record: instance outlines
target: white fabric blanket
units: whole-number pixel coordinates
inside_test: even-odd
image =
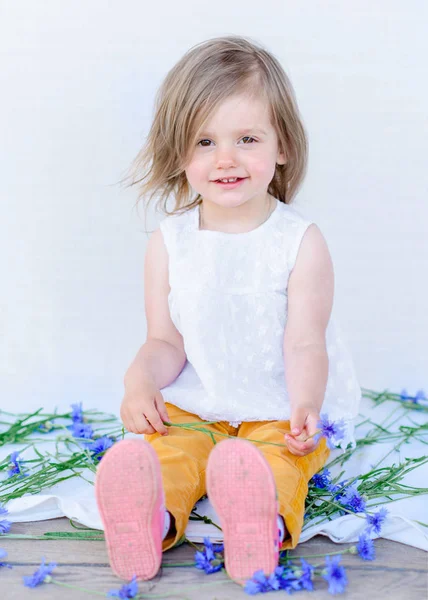
[[[13,522],[25,522],[51,519],[65,516],[85,526],[102,530],[103,526],[98,512],[94,494],[94,487],[88,482],[76,477],[61,483],[42,493],[35,495],[29,495],[10,501],[6,506],[9,512],[8,519]],[[374,511],[385,505],[389,512],[387,519],[382,528],[381,537],[413,546],[428,551],[428,528],[416,522],[428,523],[428,495],[408,497],[387,504],[369,505],[369,510]],[[366,525],[365,520],[349,514],[331,521],[305,526],[300,538],[300,544],[318,534],[327,536],[336,543],[356,542]],[[338,464],[330,470],[333,476],[345,469],[342,479],[347,479],[370,470],[389,452],[397,442],[380,443],[355,451],[351,459],[341,468]],[[420,442],[414,441],[401,447],[399,452],[393,451],[380,466],[386,466],[398,463],[406,458],[420,457],[427,454],[427,446]],[[198,521],[189,521],[186,534],[191,541],[202,542],[204,536],[210,536],[212,541],[221,542],[221,531],[211,525]],[[363,398],[361,409],[361,415],[368,415],[376,423],[380,423],[397,407],[397,403],[388,401],[376,408],[371,400]],[[401,483],[418,487],[428,487],[428,464],[423,464],[407,474]],[[197,505],[197,514],[206,515],[218,524],[218,519],[208,499],[202,499]],[[421,424],[427,421],[427,413],[409,411],[406,417],[400,421],[401,425],[410,423],[409,416],[416,423]],[[20,450],[18,445],[0,447],[0,461],[14,450]],[[364,425],[356,429],[356,437],[360,439],[371,426]],[[52,443],[47,442],[36,444],[39,451],[52,450]],[[24,460],[34,455],[30,447],[22,456]],[[338,450],[332,452],[331,459],[340,454]],[[91,476],[88,470],[85,475],[89,480]]]

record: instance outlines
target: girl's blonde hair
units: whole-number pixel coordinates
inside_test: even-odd
[[[297,192],[306,174],[308,149],[307,138],[299,113],[292,85],[278,60],[268,51],[252,40],[235,35],[209,39],[190,48],[169,72],[158,90],[155,101],[155,115],[145,144],[131,164],[129,174],[122,181],[128,181],[126,188],[141,183],[137,201],[143,199],[147,208],[154,196],[160,196],[156,207],[163,202],[163,212],[168,215],[188,211],[203,201],[199,194],[192,198],[192,189],[187,180],[184,168],[192,154],[197,135],[209,117],[223,101],[233,95],[245,93],[252,97],[264,98],[269,102],[272,125],[276,128],[279,147],[286,155],[286,165],[276,165],[274,176],[268,188],[268,193],[286,204],[290,203]],[[167,208],[167,201],[172,194],[175,200],[175,206],[171,213]]]

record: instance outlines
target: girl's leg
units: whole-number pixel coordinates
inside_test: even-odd
[[[168,428],[168,436],[163,436],[158,433],[144,436],[146,440],[153,446],[160,461],[166,508],[172,516],[171,530],[161,545],[164,551],[183,542],[190,513],[196,503],[206,492],[205,472],[209,454],[214,446],[213,440],[208,433],[195,431],[172,426]],[[189,413],[171,404],[165,403],[171,423],[204,423],[197,415]],[[234,435],[238,429],[229,426],[225,421],[205,426],[214,436],[216,442],[226,439],[222,436],[215,436],[219,432],[223,434]]]
[[[97,470],[95,489],[98,506],[103,523],[109,558],[112,569],[117,576],[129,580],[135,573],[138,579],[146,580],[155,576],[160,566],[163,551],[183,541],[188,518],[195,504],[205,493],[205,469],[209,453],[214,444],[209,434],[171,426],[166,437],[158,434],[128,438],[120,441],[107,451]],[[167,403],[168,414],[172,423],[201,423],[200,418]],[[214,435],[219,432],[230,433],[227,424],[218,423],[204,426]],[[164,528],[165,508],[172,516],[173,526],[168,536],[164,539]],[[218,435],[217,440],[224,438]]]
[[[298,542],[303,525],[305,504],[308,490],[308,482],[324,465],[329,457],[330,451],[326,444],[326,440],[322,437],[316,449],[311,453],[303,457],[298,457],[289,452],[285,446],[284,435],[290,432],[290,421],[265,421],[261,422],[246,422],[241,425],[238,432],[238,438],[243,438],[251,440],[255,440],[255,444],[270,465],[275,480],[278,497],[279,513],[284,518],[286,530],[281,550],[295,548]],[[282,446],[271,445],[257,442],[269,442],[282,445]]]
[[[242,584],[253,576],[256,571],[261,570],[266,574],[271,574],[278,564],[279,551],[278,528],[278,509],[275,482],[270,466],[258,449],[247,440],[230,439],[222,442],[213,449],[210,455],[207,468],[207,484],[208,496],[218,516],[224,535],[224,545],[225,567],[229,576],[237,582]]]

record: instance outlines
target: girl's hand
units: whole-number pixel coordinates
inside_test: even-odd
[[[285,435],[285,442],[290,452],[295,455],[301,457],[313,452],[319,443],[319,439],[315,440],[312,436],[318,431],[317,425],[320,419],[319,410],[314,406],[297,406],[292,411],[290,421],[291,433]]]
[[[138,389],[128,390],[126,388],[120,411],[120,415],[124,425],[129,432],[140,434],[154,434],[156,431],[162,435],[168,435],[167,427],[163,423],[163,421],[169,421],[169,419],[162,394],[153,382],[149,381],[144,381]]]

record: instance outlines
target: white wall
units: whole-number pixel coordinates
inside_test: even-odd
[[[7,410],[63,407],[80,400],[85,406],[117,411],[123,394],[123,374],[145,337],[146,327],[143,302],[143,262],[147,238],[143,216],[135,211],[136,191],[117,184],[137,152],[150,125],[154,95],[165,74],[189,47],[205,39],[231,33],[254,37],[276,54],[291,77],[310,140],[309,171],[295,206],[318,221],[329,245],[335,266],[336,282],[335,310],[352,350],[362,387],[414,391],[427,385],[428,349],[427,285],[428,265],[427,73],[426,69],[428,8],[424,0],[370,2],[266,0],[259,5],[241,0],[208,4],[193,0],[155,4],[132,0],[17,1],[0,3],[0,196],[2,204],[0,238],[1,294],[0,347],[1,407]],[[147,226],[152,229],[161,217],[156,215]]]

